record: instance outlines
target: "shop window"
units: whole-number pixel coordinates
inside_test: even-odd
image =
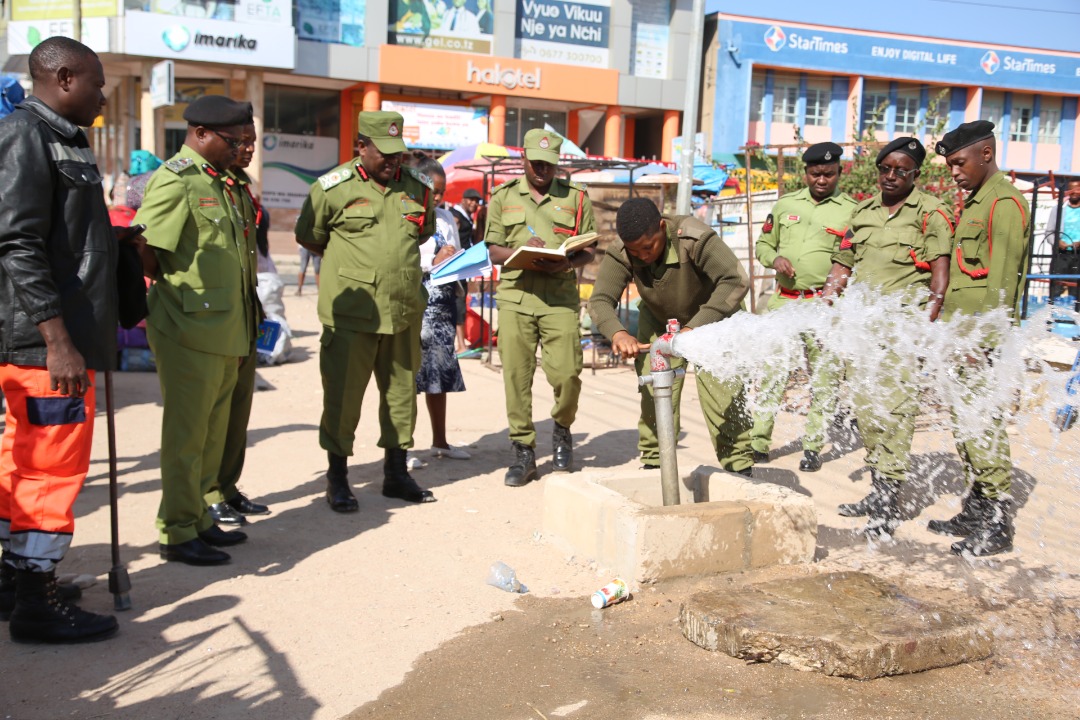
[[[806,94],[806,111],[805,124],[809,126],[828,126],[830,122],[830,107],[832,94],[831,89],[831,80],[812,80],[808,82]]]
[[[1029,95],[1014,94],[1012,96],[1012,104],[1010,116],[1009,140],[1019,142],[1031,142],[1032,138],[1031,134],[1033,113],[1033,97]]]
[[[1004,92],[988,92],[984,90],[983,95],[981,116],[995,125],[994,135],[1000,141],[1003,135],[1003,130],[1002,126],[1004,114]]]
[[[898,92],[896,101],[895,132],[896,136],[914,136],[918,130],[919,120],[918,116],[920,107],[920,91],[916,89],[903,89]]]
[[[797,106],[799,95],[799,79],[794,76],[776,75],[774,79],[773,96],[773,105],[772,122],[794,124],[798,122]]]
[[[765,94],[765,77],[756,73],[751,84],[751,90],[749,112],[751,122],[760,122],[763,118],[763,109]]]
[[[549,127],[565,137],[566,133],[566,113],[554,111],[523,108],[507,108],[505,138],[508,145],[518,147],[522,145],[525,133],[532,129]]]
[[[1042,97],[1040,103],[1037,142],[1041,144],[1060,144],[1060,126],[1062,106],[1062,98],[1054,97]]]
[[[882,83],[866,83],[863,94],[862,107],[862,125],[865,130],[885,131],[885,113],[890,101],[888,86]]]
[[[265,89],[265,111],[264,122],[265,132],[338,138],[339,133],[340,111],[340,93],[336,91],[308,89],[289,86],[267,85]]]

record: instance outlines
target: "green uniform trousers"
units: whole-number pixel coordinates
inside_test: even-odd
[[[841,377],[840,366],[836,358],[823,350],[811,333],[802,333],[801,338],[811,375],[810,383],[811,397],[802,443],[803,450],[820,452],[827,439],[827,427],[836,411],[838,399],[838,385]],[[755,413],[751,439],[753,450],[764,453],[769,451],[777,412],[782,401],[790,373],[767,370],[758,393],[758,407],[765,409]]]
[[[232,499],[238,495],[237,485],[243,470],[246,452],[248,426],[252,405],[257,365],[257,354],[253,346],[251,352],[240,361],[236,384],[232,394],[220,474],[217,485],[206,495],[205,500],[208,505],[221,503]]]
[[[536,352],[538,344],[542,347],[541,367],[554,392],[554,403],[550,415],[560,425],[570,428],[576,417],[581,387],[580,375],[583,367],[583,354],[581,346],[578,315],[572,312],[554,313],[536,316],[499,308],[498,347],[505,390],[507,415],[511,440],[530,447],[536,447],[536,433],[532,415],[532,389],[536,366]]]
[[[751,420],[746,406],[744,385],[737,381],[721,382],[708,373],[698,371],[695,375],[699,394],[699,400],[717,459],[724,470],[736,472],[753,466],[750,432]],[[659,465],[659,444],[656,432],[655,402],[651,385],[639,387],[640,407],[638,448],[644,464]],[[639,312],[638,341],[651,344],[666,328],[659,323],[648,312]],[[672,396],[676,441],[680,431],[680,403],[684,378],[678,376],[673,383]],[[635,368],[639,376],[647,373],[648,354],[639,354],[635,359]],[[672,368],[686,367],[685,359],[674,357],[670,359]]]
[[[323,413],[320,425],[320,446],[334,455],[351,456],[361,413],[361,406],[368,383],[373,373],[379,392],[379,416],[380,434],[377,446],[386,449],[407,449],[412,447],[417,414],[415,376],[420,364],[420,320],[397,334],[359,332],[324,326],[321,338],[320,366],[324,394]]]
[[[162,482],[162,495],[157,521],[161,543],[178,544],[192,540],[214,524],[206,509],[204,497],[218,483],[233,392],[237,380],[238,358],[201,352],[184,346],[149,325],[147,329],[148,340],[155,356],[163,404],[160,462]]]
[[[997,499],[1010,493],[1012,467],[1010,445],[1006,430],[1007,423],[1003,416],[996,416],[989,419],[985,432],[977,439],[957,440],[956,447],[960,458],[963,464],[966,484],[973,485],[986,498]],[[971,396],[979,395],[984,390],[984,382],[975,379],[961,367],[957,374],[959,380]],[[959,425],[955,411],[952,417],[954,428]],[[955,430],[954,435],[959,437]]]
[[[910,464],[910,454],[918,411],[918,398],[920,393],[911,370],[901,366],[901,361],[894,353],[888,352],[875,370],[878,374],[876,387],[867,389],[865,381],[858,383],[854,398],[855,412],[866,453],[867,464],[885,481],[895,484],[904,483]],[[881,368],[892,369],[882,373]]]

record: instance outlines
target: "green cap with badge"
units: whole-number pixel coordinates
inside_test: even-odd
[[[357,133],[370,139],[377,149],[384,154],[393,154],[405,152],[407,148],[401,137],[404,129],[403,117],[399,113],[386,111],[365,111],[359,113]]]
[[[557,133],[542,129],[532,129],[525,134],[523,146],[526,158],[532,161],[541,161],[555,165],[559,164],[560,156],[559,152],[563,141],[562,137]]]

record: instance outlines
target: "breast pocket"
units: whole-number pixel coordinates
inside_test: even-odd
[[[197,225],[199,229],[200,245],[215,245],[221,247],[226,247],[230,240],[229,228],[230,220],[227,209],[219,205],[199,207],[195,215]]]
[[[358,204],[346,208],[342,211],[341,220],[343,226],[347,233],[351,234],[365,232],[374,226],[376,217],[375,208],[370,204]]]
[[[66,162],[57,165],[64,183],[67,187],[74,188],[83,188],[95,185],[100,185],[102,181],[102,177],[95,166],[83,163]]]
[[[971,226],[963,226],[957,230],[955,238],[956,245],[960,250],[961,255],[968,264],[977,263],[989,264],[986,250],[987,245],[982,228]]]
[[[904,228],[891,231],[895,245],[893,261],[902,264],[910,264],[916,260],[920,261],[924,260],[921,234],[916,228]]]
[[[870,241],[874,232],[874,228],[862,228],[853,232],[849,240],[857,262],[865,255],[868,248],[871,246]]]
[[[551,217],[553,231],[556,235],[569,236],[573,236],[576,231],[576,216],[572,210],[566,209],[560,209],[552,212]]]
[[[404,196],[402,204],[402,215],[407,230],[411,236],[418,237],[423,227],[425,215],[425,207],[419,203],[406,196]]]

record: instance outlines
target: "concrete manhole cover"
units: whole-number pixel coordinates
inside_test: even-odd
[[[897,588],[865,573],[851,572],[772,581],[738,589],[694,594],[680,609],[680,626],[685,637],[703,648],[754,662],[777,662],[830,675],[866,679],[917,672],[982,659],[992,654],[992,636],[973,618],[902,594]]]

